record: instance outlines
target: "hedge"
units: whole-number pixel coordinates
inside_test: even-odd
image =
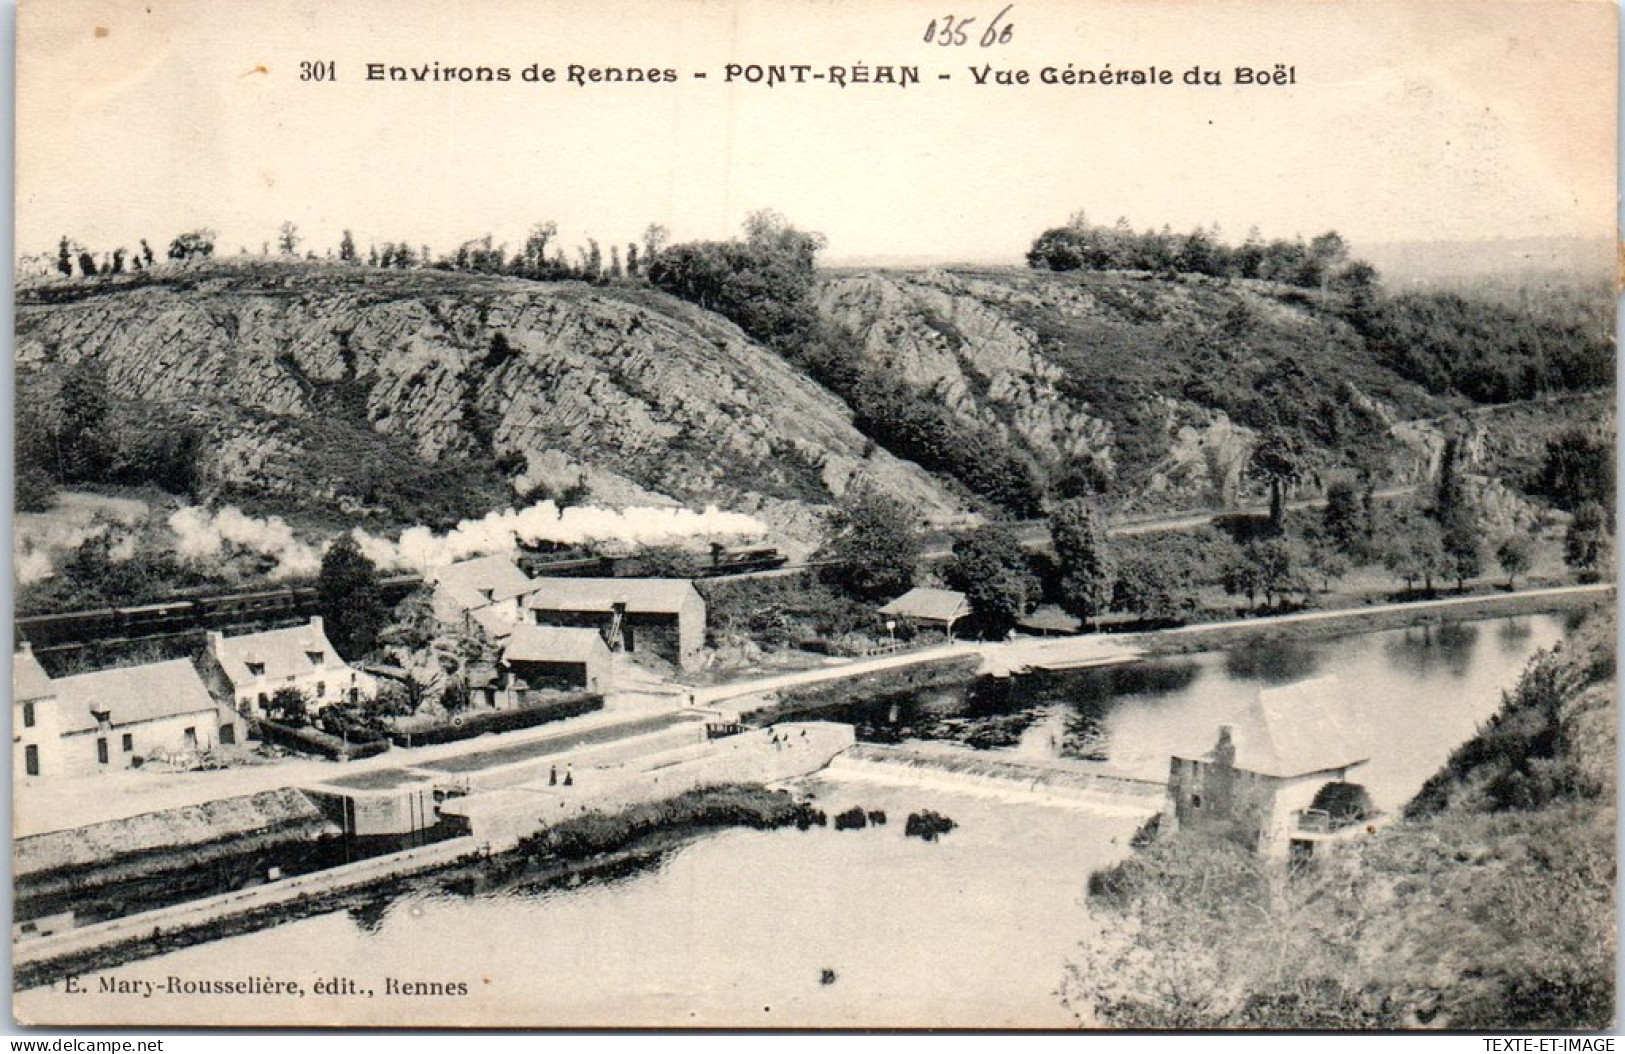
[[[554,702],[514,709],[461,714],[449,722],[409,732],[390,731],[388,739],[398,746],[423,746],[457,741],[488,733],[512,731],[601,710],[604,704],[602,695],[580,694]]]
[[[261,718],[255,722],[257,735],[263,741],[303,752],[313,752],[332,759],[349,760],[375,756],[389,750],[390,742],[384,738],[368,741],[347,741],[314,728],[303,727],[297,728]]]

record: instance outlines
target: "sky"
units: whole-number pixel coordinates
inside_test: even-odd
[[[907,3],[839,0],[647,0],[310,2],[306,0],[23,0],[18,19],[17,252],[52,252],[63,234],[101,251],[146,237],[159,253],[176,232],[213,227],[222,252],[260,249],[286,220],[320,253],[352,228],[359,245],[398,240],[443,251],[488,232],[515,249],[532,222],[555,220],[567,249],[590,237],[623,246],[656,221],[678,239],[731,237],[751,210],[770,207],[828,239],[825,260],[1018,261],[1035,234],[1080,210],[1103,224],[1125,215],[1136,228],[1217,224],[1238,242],[1254,224],[1270,238],[1337,230],[1354,243],[1548,236],[1611,237],[1616,223],[1615,6],[1605,0],[1357,0],[1079,0],[1014,3],[1001,24],[1013,26],[1010,43],[980,48],[976,37],[1005,1]],[[727,63],[918,66],[922,82],[913,86],[725,83]],[[974,85],[969,69],[984,63],[1037,76],[1044,67],[1174,70],[1176,86]],[[510,83],[369,83],[366,64],[418,64],[507,66]],[[1293,86],[1183,86],[1184,70],[1292,66]],[[567,65],[673,68],[677,83],[572,85],[562,82]],[[924,28],[950,11],[975,18],[966,47],[925,44]],[[299,64],[331,60],[336,83],[300,81]],[[533,63],[560,71],[554,84],[523,83],[518,74]]]

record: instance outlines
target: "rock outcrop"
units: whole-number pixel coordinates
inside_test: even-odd
[[[18,305],[16,359],[19,372],[48,371],[89,357],[104,363],[114,397],[177,406],[209,428],[205,478],[262,493],[315,494],[322,485],[302,462],[302,435],[326,405],[322,393],[343,392],[378,432],[404,438],[422,460],[478,456],[507,466],[516,492],[541,483],[557,490],[585,481],[597,502],[714,504],[805,528],[813,511],[834,501],[860,473],[934,517],[961,512],[961,501],[925,472],[866,441],[843,402],[717,316],[645,289],[596,288],[427,271],[394,272],[317,264],[224,263],[196,276],[176,270],[151,279],[25,296]]]

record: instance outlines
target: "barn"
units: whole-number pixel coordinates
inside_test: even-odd
[[[532,581],[534,590],[525,603],[535,625],[594,629],[600,632],[612,651],[653,654],[689,671],[699,664],[705,636],[706,603],[690,581],[678,579],[605,578],[539,578]]]

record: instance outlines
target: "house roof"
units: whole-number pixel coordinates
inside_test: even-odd
[[[1234,767],[1276,777],[1291,777],[1351,767],[1369,760],[1369,754],[1343,717],[1346,696],[1336,677],[1326,677],[1277,688],[1263,689],[1229,724],[1235,751]]]
[[[1082,627],[1081,620],[1067,613],[1057,605],[1047,604],[1038,607],[1017,622],[1018,628],[1033,630],[1041,632],[1066,633],[1075,633]]]
[[[956,591],[924,587],[916,587],[880,608],[879,613],[883,615],[947,623],[971,615],[971,608],[964,594]]]
[[[501,554],[460,561],[437,569],[431,575],[438,588],[445,590],[462,608],[470,609],[515,598],[529,592],[533,586],[533,580],[522,571],[510,556]]]
[[[216,639],[213,648],[216,656],[229,679],[235,684],[251,681],[259,677],[278,679],[307,674],[316,669],[343,669],[345,665],[319,625],[311,623],[305,625]],[[262,666],[262,672],[254,673],[249,668],[250,662]],[[318,653],[321,657],[319,661],[312,659]]]
[[[677,579],[637,578],[538,578],[532,581],[536,588],[526,605],[533,610],[608,612],[618,603],[624,603],[629,613],[676,614],[687,604],[699,600],[698,593],[689,581]]]
[[[56,694],[56,689],[48,675],[30,651],[14,652],[13,663],[13,702],[22,702],[50,697]]]
[[[568,628],[541,626],[521,626],[515,629],[502,655],[503,662],[593,662],[608,659],[608,648],[597,630],[588,628]]]
[[[93,712],[106,712],[115,727],[189,714],[214,711],[217,705],[189,660],[177,659],[152,664],[96,671],[57,679],[54,683],[62,706],[62,733],[92,731],[98,726]]]

